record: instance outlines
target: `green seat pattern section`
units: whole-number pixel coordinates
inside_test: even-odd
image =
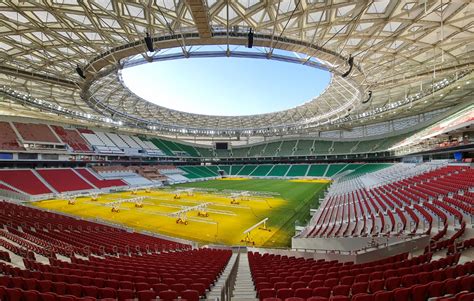
[[[268,172],[272,169],[273,165],[258,165],[256,169],[249,175],[254,176],[266,176]]]
[[[355,141],[352,141],[354,142],[335,142],[331,150],[330,149],[331,153],[344,154],[350,154],[357,144],[359,142]]]
[[[331,177],[333,176],[346,167],[346,164],[331,164],[328,169],[325,175],[327,177]]]
[[[170,149],[163,143],[161,139],[153,138],[148,141],[150,141],[157,147],[165,153],[165,155],[170,156],[174,156],[174,154],[171,149]]]
[[[219,167],[215,165],[207,165],[209,166],[204,166],[202,167],[206,168],[211,171],[214,175],[215,176],[219,175],[219,171],[218,173]]]
[[[281,142],[279,141],[277,142],[273,142],[266,144],[266,146],[263,153],[263,156],[275,156],[278,149],[281,144]]]
[[[248,147],[242,147],[240,148],[232,148],[232,153],[234,158],[239,158],[248,157],[248,153],[250,148]]]
[[[232,165],[231,168],[231,175],[237,175],[240,170],[245,166],[243,165]]]
[[[248,155],[250,157],[257,157],[262,155],[262,152],[266,145],[267,144],[262,144],[258,145],[255,145],[249,148]]]
[[[302,156],[311,155],[311,149],[313,145],[313,140],[298,140],[297,144],[296,145],[296,149],[293,154],[295,156]]]
[[[221,165],[220,164],[219,169],[224,171],[226,175],[230,175],[231,173],[231,166],[229,165]]]
[[[179,144],[182,150],[186,151],[191,157],[199,157],[201,156],[194,146],[189,145],[185,144]]]
[[[257,165],[245,165],[238,173],[237,175],[243,175],[247,176],[250,175],[251,171],[252,173],[255,168],[256,170]]]
[[[268,174],[267,176],[271,176],[280,177],[285,176],[285,175],[290,167],[290,165],[283,164],[285,165],[275,165]]]
[[[332,142],[330,141],[316,140],[314,144],[314,154],[318,155],[323,154],[329,154],[329,150],[332,144]]]
[[[306,175],[306,173],[308,170],[309,165],[305,164],[301,165],[302,164],[298,164],[296,165],[292,165],[289,170],[286,176],[291,177],[302,177]]]
[[[293,149],[295,146],[297,141],[295,140],[291,140],[293,141],[285,141],[281,144],[280,149],[280,153],[279,151],[278,156],[291,156],[293,153]]]
[[[307,174],[307,176],[316,177],[320,177],[324,176],[324,172],[325,173],[328,166],[327,164],[314,164],[312,165],[311,165]]]

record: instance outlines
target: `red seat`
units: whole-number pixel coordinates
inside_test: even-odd
[[[474,290],[474,275],[470,275],[472,276],[468,276],[461,278],[461,284],[460,282],[461,288],[461,290],[470,292]]]
[[[272,288],[268,289],[263,289],[259,291],[258,292],[258,296],[260,300],[261,301],[266,298],[275,297],[276,295],[276,290]]]
[[[66,295],[67,289],[67,284],[63,282],[54,282],[54,292],[59,295]]]
[[[136,283],[135,284],[135,290],[138,291],[149,290],[151,289],[151,285],[149,283],[143,282],[138,282]]]
[[[128,299],[134,299],[135,297],[134,291],[130,289],[121,289],[117,290],[117,296],[119,301],[124,301]]]
[[[275,297],[269,297],[271,298],[266,298],[262,300],[264,301],[283,301],[282,299]]]
[[[308,287],[311,288],[323,287],[324,285],[324,281],[322,280],[313,280],[308,283]]]
[[[328,301],[329,299],[325,297],[318,296],[314,296],[309,298],[305,301]]]
[[[158,294],[159,298],[163,300],[164,301],[173,301],[173,300],[178,298],[178,293],[176,291],[170,290],[165,290],[167,291],[162,291]]]
[[[408,275],[402,276],[401,280],[402,286],[408,288],[416,284],[418,284],[416,276],[412,274],[410,274]]]
[[[306,301],[306,300],[305,298],[295,297],[290,297],[283,300],[286,301]]]
[[[370,294],[362,293],[354,295],[353,295],[351,300],[354,301],[373,301],[374,296]]]
[[[206,288],[203,284],[199,283],[194,283],[189,286],[190,289],[198,291],[200,296],[204,296],[206,291]]]
[[[294,295],[294,291],[290,288],[282,288],[277,290],[277,293],[276,297],[283,299],[283,300],[287,298],[295,296]]]
[[[8,301],[20,301],[22,298],[22,290],[18,288],[6,288],[5,290],[7,298]]]
[[[299,288],[295,290],[295,295],[293,296],[306,299],[312,296],[313,292],[313,289],[309,288]]]
[[[105,298],[116,298],[116,290],[112,288],[107,287],[105,288],[100,288],[98,289],[100,298],[104,299]]]
[[[119,285],[120,287],[120,289],[126,289],[133,290],[134,288],[134,284],[130,281],[120,281]]]
[[[455,294],[459,292],[460,284],[460,279],[448,279],[444,281],[446,293],[449,294]]]
[[[369,282],[369,291],[372,293],[376,293],[376,292],[384,290],[385,285],[385,281],[383,279],[379,279],[377,280],[373,280]]]
[[[410,300],[411,293],[411,289],[409,288],[398,288],[393,291],[394,300],[396,301],[401,300]]]
[[[401,278],[399,277],[392,277],[385,279],[385,288],[390,291],[400,287],[401,282]]]
[[[67,289],[67,293],[76,297],[81,297],[82,295],[82,286],[78,284],[68,284],[66,285]]]
[[[161,283],[156,283],[158,284],[154,284],[152,285],[153,291],[156,291],[154,292],[158,293],[162,291],[170,289],[169,288],[169,286],[165,284]],[[205,286],[201,284],[200,284],[199,285],[203,287]],[[205,288],[204,289],[205,291]]]
[[[332,288],[337,285],[339,284],[339,279],[337,278],[329,278],[324,281],[324,286],[327,287]]]
[[[374,294],[374,301],[392,301],[393,299],[393,292],[391,291],[378,291],[378,292]]]
[[[329,297],[331,293],[331,288],[327,287],[319,287],[314,289],[313,290],[313,296],[317,296],[329,298]]]
[[[332,295],[335,296],[349,296],[350,291],[351,287],[348,285],[338,285],[334,287],[333,287],[332,291]]]
[[[286,288],[290,288],[290,284],[287,282],[277,282],[275,283],[274,284],[274,289],[278,291],[279,289]]]
[[[434,281],[430,283],[429,284],[428,293],[429,297],[440,297],[444,295],[444,283],[439,281]]]
[[[158,293],[154,291],[150,290],[146,290],[144,291],[138,291],[137,293],[137,297],[139,301],[148,301],[156,299],[156,297]]]
[[[358,283],[354,283],[351,287],[351,294],[353,295],[363,293],[367,293],[368,291],[368,282],[356,282]]]
[[[355,277],[353,276],[345,276],[340,279],[340,283],[343,285],[352,285],[354,282]]]
[[[98,298],[98,288],[94,286],[83,286],[83,292],[84,296],[90,296],[88,297]]]
[[[33,278],[26,279],[25,278],[23,282],[25,290],[36,290],[37,284],[37,280]]]
[[[181,283],[175,283],[171,285],[170,284],[170,289],[174,291],[178,292],[178,294],[179,294],[186,289],[186,285],[185,285]]]
[[[360,274],[356,276],[355,277],[354,281],[355,283],[362,282],[368,282],[369,280],[369,274]]]
[[[22,297],[24,301],[39,301],[40,297],[39,296],[39,292],[34,290],[28,290],[26,291],[22,291]]]
[[[349,301],[350,299],[349,297],[345,296],[334,296],[330,298],[329,301]]]
[[[300,281],[296,281],[291,283],[291,288],[294,290],[301,288],[305,288],[306,286],[306,284],[304,282]]]
[[[411,288],[412,290],[412,301],[425,301],[428,297],[428,292],[429,284],[419,284],[421,285],[416,285]]]
[[[49,293],[39,293],[39,299],[42,301],[55,301],[56,299],[57,298],[53,295]]]
[[[199,296],[200,296],[198,291],[194,290],[183,290],[180,295],[181,297],[182,298],[187,300],[188,301],[199,301]]]
[[[470,293],[464,294],[458,297],[457,301],[470,301],[474,300],[474,292],[472,292]]]

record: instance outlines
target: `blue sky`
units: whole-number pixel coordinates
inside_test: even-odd
[[[325,71],[301,65],[270,60],[239,58],[193,58],[149,63],[127,68],[122,71],[123,78],[129,89],[141,97],[149,101],[169,108],[192,113],[215,115],[245,115],[272,112],[290,108],[303,103],[320,94],[328,84],[330,79],[330,74]]]

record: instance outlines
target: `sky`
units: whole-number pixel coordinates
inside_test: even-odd
[[[123,69],[122,74],[125,84],[130,90],[139,96],[153,103],[169,108],[192,113],[229,116],[259,114],[287,109],[304,103],[319,95],[327,86],[330,80],[330,73],[314,68],[292,63],[281,62],[273,60],[242,58],[201,58],[181,59],[144,64]]]

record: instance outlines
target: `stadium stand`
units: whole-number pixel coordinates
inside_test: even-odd
[[[16,134],[10,124],[11,123],[0,121],[0,149],[3,150],[23,150],[25,149],[19,145]]]
[[[13,124],[23,141],[28,142],[40,142],[45,143],[60,144],[61,142],[53,132],[48,125],[44,124],[33,124],[29,123],[13,122]]]
[[[119,179],[113,180],[115,179],[101,179],[97,177],[94,173],[87,169],[84,169],[78,168],[74,170],[81,175],[84,178],[96,187],[99,188],[105,188],[116,187],[127,186],[127,184],[121,180]]]
[[[71,149],[76,152],[90,152],[93,150],[92,149],[89,145],[80,135],[77,131],[76,129],[67,129],[60,126],[52,125],[50,126],[61,139],[63,141],[70,146]]]
[[[459,222],[449,223],[456,232],[446,243],[446,248],[462,235],[465,225],[465,218],[469,220],[472,210],[465,211],[469,203],[463,203],[464,197],[474,186],[469,180],[461,180],[472,178],[474,172],[472,168],[464,166],[450,166],[426,164],[423,168],[418,168],[417,173],[410,177],[400,179],[372,188],[366,187],[362,181],[343,181],[334,183],[318,215],[313,218],[313,225],[303,234],[312,237],[344,236],[350,231],[351,236],[378,235],[386,234],[390,235],[431,233],[433,230],[436,234],[432,240],[436,241],[443,237],[448,226],[447,220],[452,216]],[[435,219],[443,221],[439,226],[434,224]],[[431,245],[434,250],[439,249],[440,245]],[[384,220],[385,211],[388,215],[388,220]],[[394,171],[389,168],[380,172]],[[444,208],[444,213],[437,208]],[[452,198],[460,200],[452,202]],[[397,220],[401,221],[400,225]]]
[[[63,169],[36,169],[37,173],[50,185],[57,191],[61,193],[64,192],[80,191],[87,190],[92,190],[98,188],[93,186],[85,180],[78,174],[72,169],[65,168]]]
[[[290,298],[297,300],[351,300],[404,300],[423,301],[429,298],[443,297],[446,293],[456,294],[461,291],[466,295],[472,290],[472,262],[458,265],[459,253],[431,261],[432,254],[430,253],[408,259],[408,254],[404,253],[381,260],[362,264],[343,263],[336,261],[328,261],[299,258],[270,254],[263,254],[250,252],[249,259],[253,280],[260,300],[294,300]],[[407,299],[401,296],[408,293],[412,299]]]
[[[37,176],[32,170],[26,169],[21,169],[13,170],[9,170],[0,170],[0,181],[1,181],[9,185],[22,192],[33,195],[48,194],[53,193]]]

